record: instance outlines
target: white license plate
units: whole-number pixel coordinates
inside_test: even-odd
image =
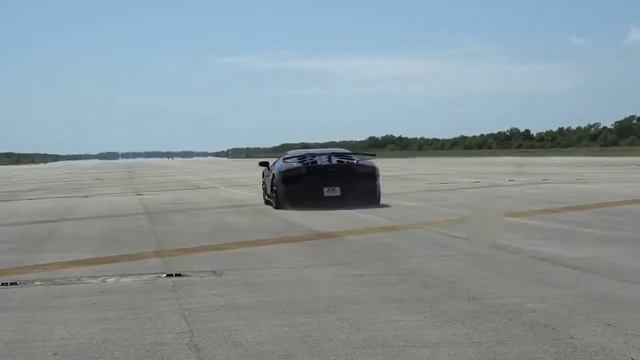
[[[324,196],[327,197],[337,197],[341,196],[341,188],[339,187],[324,187]]]

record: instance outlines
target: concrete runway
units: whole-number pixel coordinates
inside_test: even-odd
[[[384,207],[364,209],[277,211],[261,204],[258,160],[150,160],[103,162],[75,162],[0,168],[0,282],[19,281],[19,286],[0,286],[0,359],[583,359],[640,359],[640,158],[444,158],[380,160]],[[189,276],[165,279],[162,274],[180,272]]]

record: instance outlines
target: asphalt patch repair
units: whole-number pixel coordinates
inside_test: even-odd
[[[445,226],[447,225],[464,223],[466,219],[462,217],[428,220],[414,223],[368,227],[334,231],[309,233],[232,242],[201,245],[188,247],[113,255],[19,266],[0,268],[0,276],[14,276],[74,269],[153,259],[174,257],[260,247],[316,241],[396,232],[414,229],[425,229]],[[574,205],[510,212],[503,214],[503,218],[524,218],[544,215],[577,212],[625,206],[640,205],[640,199],[621,200]]]

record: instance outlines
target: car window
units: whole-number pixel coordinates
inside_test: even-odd
[[[284,158],[285,154],[284,154],[279,157],[271,164],[270,169],[272,169],[274,168],[281,163],[283,158]]]

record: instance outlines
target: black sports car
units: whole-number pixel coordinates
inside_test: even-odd
[[[337,148],[325,148],[323,149],[301,149],[289,151],[280,157],[272,164],[267,161],[260,161],[259,166],[263,167],[262,176],[262,189],[264,203],[276,209],[282,208],[292,205],[304,205],[313,203],[324,204],[330,204],[352,202],[374,205],[380,204],[381,197],[378,167],[370,160],[376,155],[365,153],[359,153]]]

